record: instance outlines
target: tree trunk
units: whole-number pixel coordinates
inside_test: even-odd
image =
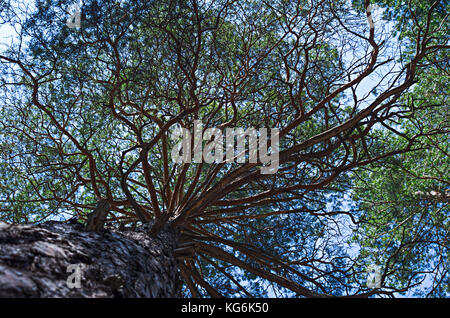
[[[51,221],[38,225],[11,225],[0,222],[0,297],[175,297],[178,283],[178,266],[174,253],[177,237],[176,232],[165,228],[155,237],[147,235],[149,224],[135,231],[126,231],[104,230],[99,233],[84,231],[83,225]]]

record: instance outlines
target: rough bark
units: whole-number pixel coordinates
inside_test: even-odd
[[[173,230],[163,229],[155,238],[147,235],[150,224],[133,231],[124,231],[104,230],[99,233],[86,232],[81,224],[71,224],[52,221],[37,225],[12,225],[0,222],[0,297],[175,297],[178,280],[178,269],[174,252],[177,234]],[[80,288],[70,288],[74,282],[74,264],[80,268]]]

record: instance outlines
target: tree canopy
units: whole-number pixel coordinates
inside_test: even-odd
[[[74,216],[83,223],[98,201],[106,198],[112,208],[106,225],[120,229],[151,221],[153,234],[167,223],[180,230],[180,244],[188,251],[178,259],[183,282],[179,296],[395,296],[400,294],[441,297],[449,295],[449,188],[448,30],[448,1],[385,0],[375,1],[312,0],[308,1],[200,0],[129,1],[83,0],[79,28],[66,25],[72,2],[59,0],[15,1],[1,0],[0,25],[12,35],[2,39],[0,53],[0,220],[18,223],[37,223],[52,219],[68,220]],[[256,128],[279,128],[279,170],[273,174],[261,173],[263,162],[173,162],[172,152],[178,141],[171,137],[174,130],[181,127],[194,132],[194,121],[202,121],[203,129]],[[374,288],[366,285],[367,268],[372,264],[381,266],[381,286]],[[277,151],[271,139],[267,139],[271,152]]]

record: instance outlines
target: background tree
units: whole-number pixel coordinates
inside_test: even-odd
[[[449,134],[448,67],[448,55],[445,51],[427,57],[423,62],[419,72],[416,76],[417,82],[413,89],[402,97],[399,102],[404,113],[399,115],[395,122],[395,131],[384,130],[379,142],[387,141],[396,147],[406,139],[411,138],[421,132],[422,136],[417,139],[414,151],[391,157],[358,170],[355,174],[353,197],[359,211],[360,227],[355,233],[355,242],[362,248],[361,261],[371,253],[371,262],[382,264],[383,270],[393,290],[406,290],[406,286],[417,285],[407,295],[428,296],[448,296],[449,277],[448,272],[448,216],[450,161],[448,132]],[[403,1],[377,1],[380,5],[379,13],[384,15],[386,20],[394,19],[396,32],[403,43],[402,59],[407,59],[415,50],[415,38],[417,33],[427,32],[423,24],[414,25],[411,21],[424,19],[428,14],[426,2],[415,1],[410,7]],[[436,4],[436,13],[429,17],[430,24],[441,30],[434,35],[433,41],[445,41],[448,37],[448,23],[441,23],[448,13],[447,2]],[[399,131],[402,135],[401,139],[397,137]]]
[[[416,283],[402,274],[407,258],[390,257],[383,276],[384,288],[370,290],[365,284],[365,263],[375,261],[373,252],[356,255],[348,248],[347,235],[351,226],[358,226],[357,241],[363,249],[379,242],[366,242],[361,237],[372,236],[368,215],[375,219],[377,232],[393,219],[391,214],[380,214],[367,208],[363,200],[380,200],[371,186],[359,191],[358,179],[368,182],[374,176],[356,168],[368,167],[381,174],[400,158],[431,160],[436,156],[422,151],[440,142],[447,128],[431,111],[428,103],[413,103],[423,84],[429,60],[442,67],[447,59],[446,1],[405,4],[405,11],[421,14],[404,15],[400,24],[408,27],[407,46],[389,29],[371,23],[370,0],[353,7],[346,1],[191,1],[125,2],[92,0],[83,2],[80,30],[66,27],[68,2],[47,0],[2,5],[2,24],[15,27],[16,36],[0,53],[2,72],[1,142],[3,160],[0,167],[1,219],[11,222],[41,222],[53,217],[86,219],[87,212],[94,209],[98,200],[106,199],[112,207],[107,222],[110,227],[123,228],[132,223],[150,223],[150,235],[155,235],[167,225],[176,230],[180,273],[184,283],[179,295],[200,296],[240,296],[294,295],[310,297],[326,295],[375,295],[407,290]],[[262,163],[173,163],[170,153],[176,142],[169,134],[176,127],[192,128],[195,119],[203,120],[203,128],[280,128],[280,170],[274,175],[261,173]],[[421,242],[427,246],[443,246],[448,233],[448,210],[430,213],[424,209],[426,225],[440,232],[427,231],[434,239]],[[363,199],[358,211],[347,211],[342,203],[349,188],[356,183],[355,199]],[[443,91],[437,90],[437,112],[445,119]],[[421,269],[419,261],[407,269],[409,277]],[[389,228],[397,240],[408,242]],[[436,83],[446,83],[433,77]]]

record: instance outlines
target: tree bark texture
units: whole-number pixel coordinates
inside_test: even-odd
[[[13,225],[0,222],[0,297],[175,297],[178,283],[178,266],[174,253],[177,235],[174,230],[164,229],[154,237],[147,235],[150,224],[133,231],[104,230],[99,233],[84,231],[83,225],[51,221],[38,225]],[[75,273],[79,273],[79,284],[74,287]],[[76,271],[73,267],[81,269]]]

